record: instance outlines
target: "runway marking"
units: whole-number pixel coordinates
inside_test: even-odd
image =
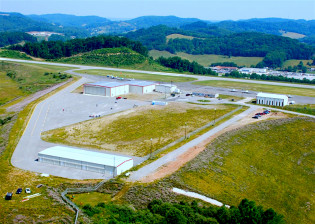
[[[50,109],[51,104],[49,104],[48,108],[45,115],[44,121],[42,127],[41,132],[43,132],[43,129],[45,125],[48,113]]]
[[[39,118],[43,108],[46,103],[46,101],[42,106],[40,110],[39,114],[36,120],[33,128],[31,134],[32,137],[33,135],[33,133],[37,124]]]

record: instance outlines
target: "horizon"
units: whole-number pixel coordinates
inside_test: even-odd
[[[310,20],[315,20],[315,1],[308,0],[298,1],[277,0],[275,1],[268,0],[264,1],[260,0],[243,0],[239,1],[233,0],[225,0],[221,1],[215,0],[197,0],[193,2],[189,0],[172,0],[168,1],[164,0],[157,1],[153,0],[131,0],[133,1],[119,0],[115,1],[109,0],[102,1],[98,0],[81,0],[77,1],[73,0],[47,0],[44,2],[41,0],[2,0],[0,3],[0,11],[5,12],[16,12],[25,15],[62,14],[81,16],[97,16],[114,20],[127,20],[144,16],[175,16],[181,18],[196,18],[202,20],[218,22],[217,21],[231,20],[234,21],[254,19],[275,18],[301,20],[299,19]]]

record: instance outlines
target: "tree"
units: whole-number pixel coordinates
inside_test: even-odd
[[[167,223],[172,224],[185,224],[187,223],[187,219],[182,213],[180,210],[174,207],[171,207],[166,213],[165,217],[167,222]]]

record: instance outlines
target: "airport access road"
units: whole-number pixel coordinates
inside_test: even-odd
[[[196,78],[200,81],[213,80],[220,80],[231,81],[240,82],[253,83],[264,84],[280,86],[287,86],[300,88],[304,88],[315,89],[315,85],[304,85],[300,84],[284,83],[280,82],[262,81],[253,80],[239,79],[227,78],[198,75],[191,75],[176,73],[158,72],[139,70],[126,69],[114,68],[107,67],[93,66],[79,65],[60,63],[47,62],[37,61],[24,60],[18,59],[0,58],[0,61],[5,61],[18,62],[25,63],[38,64],[49,65],[78,68],[75,70],[89,70],[94,69],[111,71],[128,72],[137,73],[150,74],[159,75],[176,76]]]

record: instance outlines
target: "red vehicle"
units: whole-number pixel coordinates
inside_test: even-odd
[[[116,97],[116,100],[121,99],[123,98],[121,97]]]

